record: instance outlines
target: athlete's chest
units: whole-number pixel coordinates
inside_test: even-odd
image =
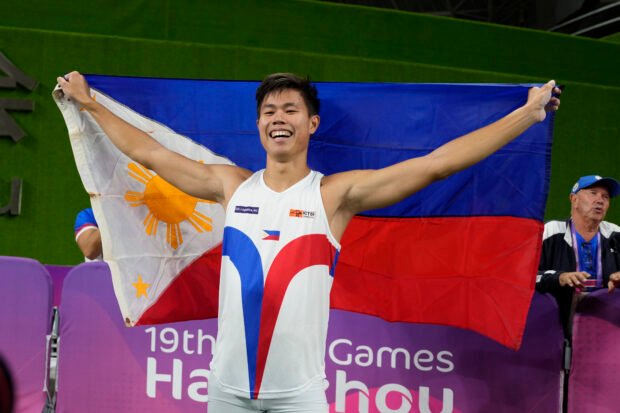
[[[228,209],[226,219],[226,226],[237,228],[244,233],[255,242],[260,241],[270,241],[284,244],[304,234],[324,232],[324,213],[319,193],[310,189],[300,190],[285,194],[270,193],[259,190],[243,191],[236,196]]]

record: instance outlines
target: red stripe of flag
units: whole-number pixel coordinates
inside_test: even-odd
[[[342,240],[342,251],[336,268],[332,293],[332,307],[378,316],[386,320],[431,323],[471,329],[514,349],[519,349],[533,290],[540,252],[543,224],[535,220],[509,217],[421,218],[371,218],[355,217],[346,230]]]

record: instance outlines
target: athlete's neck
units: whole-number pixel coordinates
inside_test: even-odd
[[[265,184],[271,189],[277,192],[282,192],[299,182],[310,173],[310,169],[305,162],[279,162],[268,159],[266,167],[263,176]]]

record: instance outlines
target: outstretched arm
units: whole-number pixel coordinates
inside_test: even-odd
[[[389,206],[428,186],[432,182],[443,179],[484,159],[517,137],[534,124],[543,121],[546,116],[546,111],[556,111],[560,103],[558,97],[552,97],[552,93],[561,94],[560,89],[555,87],[555,81],[550,81],[542,87],[534,87],[530,89],[527,102],[522,106],[496,122],[446,143],[426,156],[410,159],[379,170],[364,170],[347,172],[330,177],[338,186],[343,198],[336,201],[337,209],[346,211],[351,216],[362,211]]]
[[[517,137],[531,126],[545,119],[547,111],[555,111],[559,108],[560,100],[551,93],[558,95],[562,92],[553,80],[540,87],[533,87],[529,90],[527,103],[496,122],[448,142],[425,156],[411,159],[377,170],[359,170],[340,173],[324,178],[322,192],[332,231],[336,237],[341,236],[349,220],[356,214],[363,211],[385,207],[396,203],[431,184],[432,182],[443,179],[484,159]]]
[[[56,79],[67,97],[74,100],[90,113],[116,147],[131,159],[154,171],[172,185],[193,196],[218,202],[224,204],[237,186],[241,182],[249,176],[249,170],[227,165],[206,165],[187,158],[166,148],[146,133],[136,128],[115,115],[102,105],[91,98],[89,85],[81,74],[75,71]]]

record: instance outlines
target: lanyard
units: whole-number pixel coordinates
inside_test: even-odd
[[[602,249],[600,235],[599,231],[596,236],[597,238],[597,263],[596,286],[601,288],[602,284],[602,256],[601,251]],[[576,265],[577,271],[584,271],[580,266],[579,255],[579,248],[577,242],[576,232],[573,225],[571,220],[570,224],[573,248],[576,260]]]

